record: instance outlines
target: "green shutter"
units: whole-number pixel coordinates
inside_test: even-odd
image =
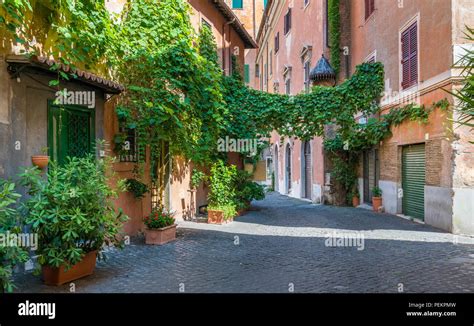
[[[232,8],[235,9],[242,9],[243,7],[243,0],[233,0],[232,3]]]
[[[266,0],[264,0],[264,9],[266,6],[268,1]]]
[[[83,157],[89,153],[94,153],[95,129],[95,114],[94,110],[78,106],[56,106],[50,103],[48,110],[48,142],[49,154],[52,159],[62,164],[66,161],[66,157]]]
[[[244,69],[244,79],[245,83],[249,83],[250,81],[250,77],[249,64],[245,64]]]
[[[402,176],[403,198],[402,202],[404,214],[413,217],[424,219],[424,197],[425,175],[425,145],[412,145],[403,147],[402,160]]]

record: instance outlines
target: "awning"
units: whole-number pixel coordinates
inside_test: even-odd
[[[69,74],[74,74],[78,77],[76,78],[71,77],[71,81],[78,81],[96,88],[102,89],[105,93],[112,94],[119,94],[126,88],[118,83],[101,77],[89,72],[79,69],[74,69],[69,66],[47,58],[43,56],[35,56],[29,57],[22,55],[10,55],[6,57],[6,61],[8,64],[8,69],[11,74],[18,74],[26,69],[30,69],[37,70],[53,74],[56,73],[50,69],[53,65],[58,64],[59,70]]]

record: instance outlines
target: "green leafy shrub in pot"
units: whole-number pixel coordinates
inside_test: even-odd
[[[3,240],[0,244],[0,292],[12,292],[14,287],[12,280],[12,275],[15,265],[26,262],[29,257],[26,249],[22,247],[7,245],[6,238],[8,234],[15,234],[21,232],[20,217],[16,209],[13,207],[17,202],[21,196],[15,192],[15,184],[4,180],[0,178],[0,233]]]
[[[133,194],[135,198],[139,199],[144,197],[144,196],[149,190],[148,186],[140,181],[135,179],[127,179],[126,182],[126,186],[128,191]]]
[[[223,211],[225,220],[232,218],[236,215],[235,192],[235,180],[237,173],[237,169],[235,165],[226,165],[223,161],[219,160],[211,168],[211,174],[209,178],[210,184],[210,190],[208,196],[208,210],[216,210]]]
[[[373,197],[381,197],[382,195],[382,191],[379,187],[376,187],[372,188],[372,193]]]
[[[112,245],[123,248],[123,239],[120,234],[123,224],[128,219],[121,210],[115,211],[113,200],[118,197],[118,192],[126,190],[124,180],[120,180],[116,183],[116,187],[111,187],[113,175],[111,165],[114,160],[109,157],[97,159],[91,154],[83,158],[68,158],[64,165],[59,165],[55,162],[51,162],[46,177],[42,177],[39,169],[35,168],[26,169],[20,176],[22,185],[27,187],[30,198],[23,203],[23,208],[27,224],[31,225],[32,231],[38,234],[38,262],[42,265],[54,267],[66,266],[70,267],[81,261],[86,253],[99,250],[99,259],[104,258],[100,250],[105,245]]]
[[[253,200],[262,200],[265,196],[265,192],[264,187],[252,181],[252,173],[242,170],[238,170],[235,180],[235,198],[236,204],[239,209],[243,209],[248,208],[248,204]]]
[[[173,215],[173,213],[169,212],[162,208],[158,208],[153,210],[149,216],[145,217],[143,221],[144,221],[145,226],[149,229],[160,229],[165,227],[170,226],[175,224],[175,219]]]

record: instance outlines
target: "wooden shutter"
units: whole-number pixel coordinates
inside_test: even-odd
[[[402,53],[402,88],[407,88],[411,86],[416,84],[418,80],[418,55],[417,50],[418,46],[417,33],[417,23],[413,23],[407,30],[403,32],[401,37]]]
[[[375,0],[365,0],[365,19],[368,19],[371,14],[375,11]]]

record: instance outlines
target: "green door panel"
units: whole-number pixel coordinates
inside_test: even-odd
[[[402,153],[402,178],[403,198],[402,202],[404,215],[415,217],[420,219],[424,219],[424,197],[425,175],[425,147],[425,144],[405,146]]]

